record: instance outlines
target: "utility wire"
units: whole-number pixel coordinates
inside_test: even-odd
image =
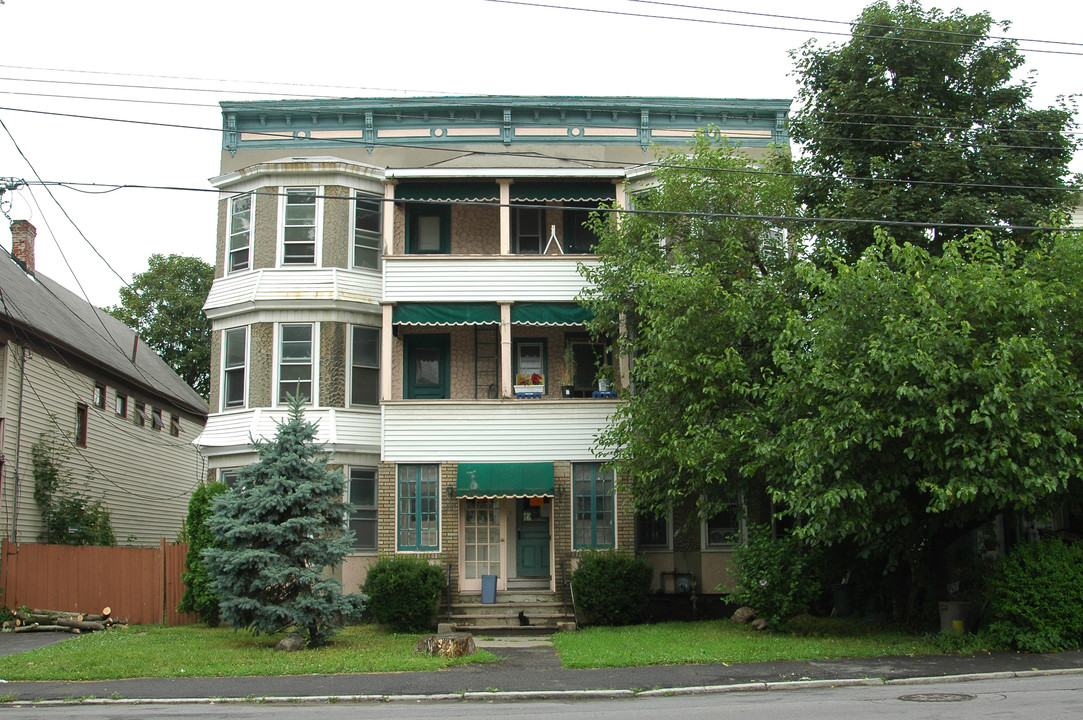
[[[491,3],[540,8],[551,10],[562,10],[616,16],[641,18],[655,20],[670,20],[695,23],[805,33],[810,32],[817,34],[850,37],[859,37],[890,41],[968,47],[973,44],[952,41],[899,37],[890,35],[882,36],[872,36],[851,32],[824,30],[811,31],[803,28],[795,28],[778,25],[767,25],[673,15],[664,15],[564,5],[554,5],[522,0],[483,0]],[[1055,54],[1077,56],[1083,56],[1083,51],[1059,50],[1036,48],[1026,48],[1027,52]],[[861,27],[860,23],[855,23],[855,27]]]
[[[871,27],[883,29],[916,31],[953,36],[972,38],[984,38],[1021,42],[1063,45],[1083,47],[1083,43],[1066,41],[1061,41],[1027,38],[1020,38],[998,35],[985,35],[930,28],[914,28],[892,25],[873,24],[839,20],[824,19],[740,10],[736,10],[684,4],[659,0],[626,0],[635,3],[709,11],[713,12],[820,23],[850,26]]]

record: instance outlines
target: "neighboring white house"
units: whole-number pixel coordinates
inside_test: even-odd
[[[31,447],[49,432],[68,452],[67,464],[75,490],[106,505],[119,544],[157,545],[163,537],[172,542],[180,531],[191,492],[205,474],[204,461],[190,444],[203,429],[208,405],[125,325],[35,270],[34,259],[35,229],[28,221],[12,222],[12,254],[0,248],[0,534],[14,542],[36,542],[42,527],[39,509],[33,497],[34,483]]]
[[[598,262],[584,220],[601,201],[626,206],[628,182],[649,182],[655,146],[679,147],[710,124],[755,155],[772,143],[785,144],[789,100],[583,97],[445,97],[223,103],[223,145],[220,175],[211,180],[220,193],[216,278],[204,309],[213,323],[211,414],[197,444],[222,479],[253,459],[248,438],[272,435],[291,392],[308,398],[308,417],[319,422],[319,436],[347,476],[356,542],[341,574],[348,589],[356,586],[377,554],[413,553],[448,566],[454,601],[474,600],[485,576],[496,576],[497,588],[562,592],[565,573],[583,548],[614,548],[645,553],[659,571],[655,585],[688,575],[706,589],[725,582],[730,536],[740,523],[736,512],[706,524],[691,539],[675,544],[671,519],[634,518],[629,498],[616,493],[606,451],[594,439],[621,401],[617,392],[596,385],[596,364],[613,362],[605,343],[585,333],[586,311],[574,302],[585,283],[579,268]],[[575,372],[563,381],[566,353],[575,360]]]

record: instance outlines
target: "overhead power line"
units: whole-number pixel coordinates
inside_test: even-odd
[[[654,0],[627,0],[628,2],[732,14],[819,23],[850,26],[858,25],[856,21],[825,19],[741,10],[727,9]],[[991,39],[1021,42],[1083,47],[1083,43],[1071,41],[1062,41],[1027,38],[1018,38],[1000,35],[983,35],[931,28],[907,28],[902,26],[860,23],[861,27],[871,27],[881,29],[904,30],[911,30],[948,36],[975,38],[987,37]]]
[[[770,25],[672,15],[665,15],[596,8],[589,8],[567,5],[555,5],[523,0],[483,0],[492,3],[539,8],[549,10],[559,10],[615,16],[630,17],[658,20],[667,20],[705,24],[805,33],[812,32],[816,34],[849,37],[866,37],[889,41],[908,42],[936,45],[963,46],[970,46],[971,43],[958,42],[911,37],[907,38],[892,36],[868,36],[853,32],[824,30],[811,31],[804,28],[797,28],[780,25]],[[1061,50],[1037,48],[1026,48],[1027,52],[1067,55],[1083,55],[1083,51]]]

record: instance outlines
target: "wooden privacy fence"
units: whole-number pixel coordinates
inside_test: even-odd
[[[180,625],[198,621],[198,615],[177,612],[176,607],[184,591],[181,577],[188,545],[161,541],[160,547],[131,547],[67,546],[9,542],[4,538],[0,558],[0,586],[3,590],[3,604],[12,609],[20,606],[98,613],[106,606],[111,607],[113,617],[139,624],[159,624]]]

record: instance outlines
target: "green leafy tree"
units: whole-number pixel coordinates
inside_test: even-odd
[[[210,385],[211,324],[202,311],[214,277],[214,267],[197,258],[173,254],[166,256],[154,254],[149,257],[148,270],[134,276],[131,285],[120,289],[120,305],[106,309],[109,313],[130,327],[187,383],[204,397],[208,397]]]
[[[200,485],[192,494],[183,528],[184,539],[188,544],[185,570],[181,573],[185,588],[177,611],[198,613],[203,621],[211,627],[217,626],[220,621],[218,597],[210,587],[211,581],[203,557],[203,549],[214,546],[222,546],[207,524],[214,499],[228,490],[227,485],[221,482],[213,482]]]
[[[365,606],[362,594],[343,594],[341,583],[328,575],[325,569],[338,564],[349,551],[353,533],[344,525],[350,506],[342,500],[345,487],[341,472],[328,470],[321,446],[315,442],[316,426],[304,418],[299,399],[291,402],[289,418],[279,425],[274,441],[255,441],[258,462],[239,469],[237,485],[216,499],[207,524],[221,545],[205,548],[203,555],[211,579],[210,590],[219,596],[221,618],[235,629],[248,629],[258,634],[279,632],[292,628],[305,635],[308,647],[326,645],[339,621],[359,618]]]
[[[612,451],[620,482],[631,489],[638,508],[662,512],[685,497],[700,502],[703,516],[712,515],[739,492],[763,482],[743,471],[767,422],[758,396],[777,336],[796,291],[792,270],[798,236],[770,218],[792,216],[794,203],[787,153],[769,149],[756,165],[743,150],[703,133],[683,152],[675,152],[660,160],[656,187],[633,197],[634,213],[621,213],[619,224],[607,213],[595,218],[600,263],[583,271],[594,287],[582,297],[593,311],[592,332],[617,339],[619,351],[631,359],[631,387],[622,390],[624,400],[597,442]]]
[[[1078,296],[1081,243],[1076,234],[1064,233],[1025,256],[1008,240],[996,246],[985,233],[944,245],[942,256],[883,236],[852,266],[839,259],[831,269],[806,268],[812,298],[803,312],[794,314],[776,349],[777,376],[769,391],[767,407],[779,426],[764,446],[764,468],[774,495],[797,519],[796,535],[827,544],[851,541],[862,555],[885,557],[913,568],[931,567],[951,540],[1003,511],[1041,512],[1078,498],[1083,468],[1080,445],[1083,428],[1083,391],[1079,363],[1083,350],[1083,321]]]
[[[40,509],[43,526],[39,538],[43,543],[66,545],[95,545],[112,546],[117,543],[109,511],[100,500],[93,500],[74,486],[70,471],[66,466],[69,455],[66,447],[53,433],[45,432],[31,448],[32,463],[35,482],[33,496]]]
[[[796,165],[805,175],[798,197],[813,217],[906,221],[916,223],[992,224],[1004,227],[994,233],[994,239],[1011,237],[1025,246],[1031,233],[1015,226],[1044,226],[1061,221],[1074,203],[1073,194],[1064,191],[1075,147],[1073,108],[1067,105],[1043,109],[1031,107],[1033,80],[1012,78],[1025,61],[1013,40],[993,37],[999,25],[986,13],[968,15],[958,9],[949,13],[908,2],[874,2],[854,22],[850,41],[821,48],[813,40],[795,53],[799,108],[791,120],[791,137],[803,146],[803,158]],[[873,225],[823,222],[815,228],[821,242],[853,263],[873,241]],[[939,252],[945,241],[963,236],[967,227],[893,227],[895,238]]]

